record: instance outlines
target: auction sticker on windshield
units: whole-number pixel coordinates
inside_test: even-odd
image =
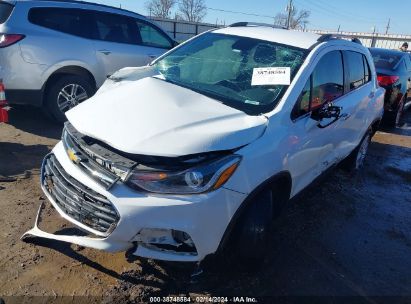
[[[254,68],[252,77],[251,86],[266,85],[290,85],[290,67],[267,67],[263,68]]]

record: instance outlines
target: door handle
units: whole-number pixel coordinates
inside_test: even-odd
[[[344,113],[340,115],[340,118],[344,120],[347,120],[351,115],[347,113]]]
[[[375,92],[371,92],[369,95],[369,98],[374,98],[375,96]]]
[[[101,54],[107,55],[111,54],[111,51],[104,49],[102,50],[98,50],[98,52],[103,53]]]
[[[147,56],[151,59],[154,59],[158,57],[156,56],[158,55],[150,54]]]

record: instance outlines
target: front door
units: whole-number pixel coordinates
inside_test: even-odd
[[[335,118],[317,119],[316,114],[330,102],[338,102],[344,94],[344,72],[342,58],[342,53],[339,51],[331,51],[322,56],[314,68],[293,110],[292,116],[293,120],[292,134],[293,142],[292,149],[288,159],[289,166],[294,178],[293,193],[297,193],[304,188],[323,172],[335,163],[337,151],[336,147],[340,137],[340,128]]]
[[[152,25],[131,17],[109,13],[97,12],[93,15],[95,22],[95,35],[94,46],[96,53],[98,63],[103,69],[106,77],[112,74],[118,70],[125,67],[134,67],[146,65],[172,47],[172,41]]]

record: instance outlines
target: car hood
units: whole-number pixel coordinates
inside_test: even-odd
[[[86,135],[99,140],[123,152],[135,154],[172,157],[207,152],[233,149],[250,143],[262,135],[268,122],[265,116],[250,116],[243,112],[225,105],[218,101],[190,90],[153,77],[146,77],[138,80],[126,82],[118,86],[114,86],[109,90],[105,90],[67,112],[67,117],[70,122],[77,130]]]

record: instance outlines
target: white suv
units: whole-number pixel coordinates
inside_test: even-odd
[[[108,6],[80,1],[64,0],[50,0],[16,1],[0,1],[0,78],[5,83],[7,100],[13,104],[28,104],[44,107],[57,121],[65,121],[64,112],[93,95],[104,82],[107,76],[124,67],[145,65],[174,46],[175,42],[163,31],[143,16],[132,12]]]
[[[205,33],[190,40],[162,56],[150,66],[124,69],[114,74],[91,99],[67,112],[68,121],[63,132],[62,140],[44,160],[41,176],[41,185],[50,202],[62,217],[89,233],[90,237],[47,233],[38,228],[39,216],[33,229],[24,234],[68,242],[109,251],[130,250],[136,256],[173,261],[201,261],[207,256],[227,247],[245,258],[259,258],[264,254],[268,227],[287,201],[305,188],[324,172],[344,160],[346,167],[356,170],[361,167],[371,138],[380,122],[383,112],[384,89],[378,87],[373,62],[368,49],[357,43],[332,37],[243,23]]]

